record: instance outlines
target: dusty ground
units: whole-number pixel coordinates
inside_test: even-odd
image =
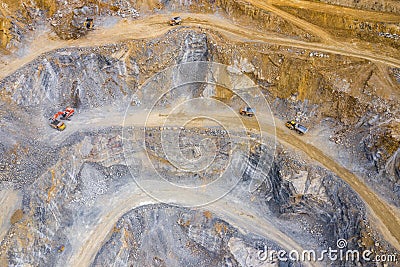
[[[107,2],[98,13],[94,31],[74,33],[54,32],[46,23],[29,35],[20,14],[14,17],[8,9],[18,10],[19,6],[2,5],[2,29],[14,18],[25,39],[13,43],[12,31],[2,31],[1,84],[2,152],[0,204],[0,265],[79,266],[101,266],[107,263],[164,266],[192,264],[242,266],[250,259],[239,250],[256,253],[259,242],[288,250],[322,249],[342,238],[347,239],[349,248],[372,249],[378,253],[397,253],[400,249],[400,196],[399,113],[400,65],[399,50],[400,14],[370,11],[306,1],[277,0],[237,2],[217,1],[191,5],[187,3],[146,1],[118,6]],[[186,98],[211,95],[236,111],[241,102],[218,87],[188,86],[176,101],[172,95],[167,95],[155,113],[151,96],[161,93],[161,88],[183,81],[173,72],[168,81],[145,87],[149,77],[173,64],[198,61],[216,61],[239,69],[240,73],[259,86],[271,105],[274,121],[260,108],[256,118],[243,118],[218,109],[205,111],[195,105],[174,115],[167,115]],[[207,135],[217,148],[212,171],[177,172],[170,158],[164,156],[166,144],[178,147],[185,160],[196,160],[203,147],[196,144]],[[78,111],[63,133],[46,127],[46,119],[54,109],[72,104]],[[205,185],[227,165],[231,161],[242,174],[228,173],[226,182],[189,190],[158,179],[154,169],[166,176],[166,180]],[[50,10],[47,14],[54,24],[62,22],[70,10],[61,8],[54,0],[41,4]],[[288,117],[293,115],[311,128],[307,135],[299,136],[283,126]],[[204,119],[185,125],[190,119],[202,114],[233,130],[234,135],[218,140],[218,124]],[[142,239],[146,235],[168,251],[145,253],[151,246]],[[238,187],[220,199],[230,178],[238,177]],[[171,16],[182,16],[184,24],[173,29],[166,23]],[[246,190],[256,179],[254,161],[263,179],[251,193]],[[29,28],[42,19],[41,14],[30,15]],[[222,237],[212,227],[230,229],[229,237]],[[236,75],[210,74],[226,82]],[[133,139],[125,140],[124,130],[135,132]],[[190,222],[174,221],[183,216],[197,218]],[[183,132],[176,145],[172,136],[175,131]],[[261,147],[252,143],[260,135],[264,136]],[[207,205],[192,209],[180,207],[211,202]],[[219,249],[212,248],[208,239],[220,242]],[[82,19],[75,10],[71,25]],[[27,115],[36,110],[39,115],[32,119]],[[157,206],[160,201],[178,206]],[[277,143],[277,152],[271,149],[270,142]],[[35,131],[21,132],[27,125]],[[182,261],[165,261],[180,256]],[[203,234],[191,234],[192,227]],[[333,121],[331,130],[324,122]],[[154,227],[162,217],[161,228]],[[58,17],[57,7],[65,13]],[[162,233],[157,240],[154,230]],[[246,263],[261,266],[264,262]],[[178,248],[186,245],[190,252]],[[345,19],[339,23],[336,19],[341,16]],[[324,265],[328,262],[307,264]]]
[[[21,203],[21,199],[18,195],[16,191],[8,190],[4,190],[0,192],[1,209],[1,213],[2,215],[0,225],[0,238],[3,239],[6,234],[8,229],[10,228],[11,220],[12,217],[14,212],[20,207]],[[14,223],[19,220],[17,218],[11,223]]]

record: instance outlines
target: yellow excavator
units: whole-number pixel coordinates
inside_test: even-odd
[[[58,120],[57,118],[58,116],[55,118],[53,117],[49,119],[50,121],[49,125],[53,128],[59,130],[59,131],[63,131],[66,127],[65,123]],[[56,113],[55,117],[57,115]]]
[[[61,111],[57,112],[54,116],[49,119],[50,121],[49,125],[53,128],[59,130],[59,131],[63,131],[66,127],[65,123],[59,120],[70,120],[70,116],[71,118],[74,114],[74,109],[70,107],[68,107],[64,110],[66,111]]]

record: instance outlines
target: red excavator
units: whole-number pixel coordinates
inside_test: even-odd
[[[50,126],[61,131],[65,129],[66,127],[66,125],[58,119],[65,120],[69,120],[74,114],[74,109],[70,107],[68,107],[64,110],[66,111],[60,111],[56,113],[53,117],[49,119],[50,121]]]
[[[62,113],[61,118],[61,119],[68,120],[74,115],[74,109],[70,107],[68,107],[64,110],[66,111],[60,112]],[[57,114],[60,113],[59,111]]]
[[[58,117],[63,115],[63,112],[59,111],[61,112],[57,112],[53,117],[49,119],[50,121],[50,126],[60,131],[63,131],[66,127],[66,125],[62,122],[58,120]]]

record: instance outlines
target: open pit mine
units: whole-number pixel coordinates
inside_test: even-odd
[[[0,0],[0,267],[13,266],[73,267],[96,266],[178,267],[199,266],[400,266],[400,1],[394,0]]]

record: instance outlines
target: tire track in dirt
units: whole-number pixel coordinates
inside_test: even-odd
[[[302,9],[307,9],[311,10],[330,14],[334,14],[342,16],[349,16],[364,20],[369,20],[382,22],[393,23],[398,23],[400,20],[400,16],[392,13],[387,13],[383,12],[355,9],[348,7],[331,4],[326,3],[322,2],[306,1],[288,0],[271,0],[267,2],[275,6],[285,6],[297,8]]]
[[[366,185],[354,174],[325,154],[318,148],[310,144],[306,143],[307,137],[303,135],[301,139],[295,135],[289,130],[283,127],[283,122],[276,120],[276,125],[267,125],[272,127],[263,127],[271,130],[265,134],[276,134],[277,140],[303,152],[312,159],[321,164],[326,168],[334,173],[349,185],[361,198],[371,212],[371,215],[380,222],[382,222],[382,226],[378,227],[385,238],[389,242],[397,249],[400,250],[400,222],[395,213],[389,205],[382,200]],[[116,114],[106,123],[98,122],[93,125],[99,127],[101,126],[120,125],[124,118],[122,114]],[[139,127],[144,126],[143,115],[125,118],[129,125],[134,125]],[[215,114],[215,118],[224,123],[237,124],[236,118],[227,117],[220,114]],[[148,117],[148,121],[145,122],[147,126],[160,126],[160,117],[157,115]],[[258,121],[245,119],[242,121],[249,129],[253,129],[259,132]],[[82,122],[82,128],[93,127],[89,119]],[[87,119],[92,117],[88,113]],[[78,125],[75,129],[81,129]],[[94,115],[93,119],[97,119]],[[184,114],[180,114],[182,117]]]
[[[251,0],[250,2],[285,18],[294,24],[310,31],[325,40],[325,44],[300,41],[277,35],[269,35],[236,25],[230,20],[212,15],[176,13],[184,18],[195,15],[196,19],[188,18],[183,26],[196,26],[200,25],[213,30],[219,31],[235,41],[249,40],[277,44],[290,47],[295,47],[314,50],[360,58],[400,68],[400,60],[366,51],[359,50],[344,43],[339,43],[324,31],[312,24],[306,23],[302,20],[264,2],[258,2]],[[93,46],[119,42],[125,40],[154,38],[163,34],[172,29],[165,23],[171,14],[147,17],[130,23],[120,23],[110,28],[98,30],[79,40],[68,41],[52,40],[47,37],[33,43],[31,47],[32,52],[21,58],[17,59],[10,64],[0,67],[0,78],[4,78],[42,54],[59,48]],[[385,227],[383,234],[398,250],[400,239],[400,223],[389,206],[383,201],[355,175],[327,156],[319,149],[303,141],[282,129],[277,128],[278,139],[302,151],[332,171],[350,185],[361,197],[375,216],[382,222]],[[107,219],[116,220],[115,216],[107,215]]]
[[[141,20],[129,21],[123,21],[109,28],[99,29],[80,39],[67,41],[55,40],[47,36],[42,36],[34,41],[30,44],[30,53],[22,57],[16,58],[9,64],[0,66],[0,79],[3,79],[25,65],[44,54],[57,49],[75,47],[86,47],[97,46],[120,42],[129,40],[146,39],[158,37],[172,29],[166,22],[172,14],[163,15],[149,16]],[[208,14],[182,13],[173,13],[184,18],[183,27],[188,26],[196,26],[201,25],[205,28],[218,31],[225,34],[229,38],[234,41],[249,41],[262,42],[280,45],[288,47],[294,47],[365,59],[373,62],[377,62],[394,67],[400,67],[400,60],[373,52],[357,49],[346,43],[341,43],[337,45],[301,41],[289,38],[276,34],[267,34],[234,24],[231,20]],[[326,32],[321,35],[326,37]]]
[[[314,35],[321,38],[325,43],[336,44],[336,45],[341,44],[335,40],[329,33],[323,30],[317,26],[288,13],[270,4],[266,1],[262,0],[245,0],[254,6],[264,10],[270,11],[281,17],[302,29],[313,34]]]
[[[85,238],[80,247],[75,249],[71,257],[69,258],[67,266],[90,266],[99,250],[106,240],[108,235],[112,230],[115,224],[123,215],[131,210],[144,205],[155,204],[159,203],[138,188],[134,190],[128,190],[128,192],[120,193],[118,197],[111,199],[113,207],[106,209],[110,211],[106,213],[100,219],[95,229],[91,230],[89,234]],[[246,233],[253,233],[269,239],[273,240],[288,250],[296,249],[298,252],[303,250],[300,246],[284,233],[276,228],[265,218],[261,218],[255,213],[248,209],[243,209],[233,202],[228,199],[224,198],[224,200],[214,202],[206,206],[206,209],[217,215],[221,219],[226,221],[233,226]],[[166,196],[170,196],[173,205],[173,195],[178,193],[175,191],[168,191],[158,182],[154,182],[153,188],[157,188],[157,193]],[[186,192],[187,198],[200,198],[207,196],[194,195]],[[307,265],[314,266],[315,264],[311,262]],[[180,194],[186,194],[183,190]],[[152,183],[152,181],[147,181],[147,183]]]
[[[384,236],[396,249],[400,250],[400,222],[393,210],[383,201],[366,185],[354,174],[327,156],[320,150],[312,145],[307,144],[291,134],[288,134],[285,130],[277,128],[277,133],[278,139],[285,142],[307,154],[310,157],[320,163],[325,167],[333,172],[350,186],[362,199],[371,212],[380,220],[387,230],[382,232]]]
[[[301,138],[296,136],[289,130],[278,125],[284,125],[281,121],[276,126],[276,136],[278,141],[285,143],[303,152],[312,159],[321,164],[326,168],[334,173],[351,187],[361,198],[372,215],[377,221],[382,223],[382,225],[377,225],[385,239],[400,251],[400,221],[397,217],[395,211],[383,200],[376,194],[353,173],[325,154],[318,148],[300,139],[306,139],[306,135]],[[254,121],[247,121],[246,126],[257,130],[257,123]],[[268,134],[275,134],[272,130]]]

